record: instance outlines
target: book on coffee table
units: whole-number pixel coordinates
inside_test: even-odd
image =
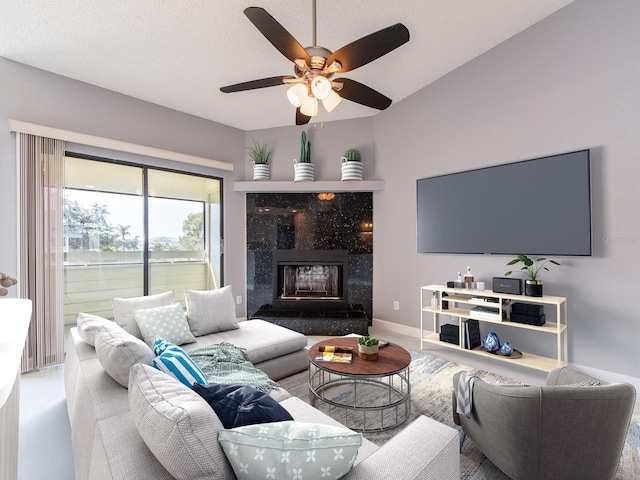
[[[315,359],[317,361],[331,362],[338,363],[352,363],[353,348],[349,347],[340,347],[328,345],[320,345],[318,354]]]

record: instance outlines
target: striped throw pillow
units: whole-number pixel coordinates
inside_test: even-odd
[[[154,344],[153,350],[157,356],[153,361],[153,366],[158,369],[172,376],[185,385],[190,387],[195,383],[205,385],[208,383],[205,375],[186,352],[180,347],[161,338],[157,338]]]

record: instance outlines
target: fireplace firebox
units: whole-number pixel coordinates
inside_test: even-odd
[[[274,309],[319,310],[317,309],[346,309],[348,305],[347,293],[348,267],[348,252],[344,250],[275,250],[273,254],[273,294],[272,305]]]

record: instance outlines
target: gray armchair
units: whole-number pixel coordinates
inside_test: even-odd
[[[459,374],[454,375],[453,413],[454,421],[485,455],[490,460],[505,473],[516,480],[603,479],[614,479],[635,403],[635,388],[629,384],[600,382],[600,386],[579,386],[578,384],[598,380],[572,369],[564,367],[550,371],[544,386],[493,385],[477,379],[473,387],[473,407],[469,418],[456,414],[456,389]]]

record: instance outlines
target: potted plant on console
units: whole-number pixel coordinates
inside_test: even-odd
[[[299,161],[294,160],[294,182],[305,181],[314,181],[314,164],[311,163],[310,158],[310,151],[311,147],[310,142],[307,138],[306,132],[302,130],[301,137],[301,144],[300,157]]]
[[[358,357],[366,360],[373,361],[378,359],[379,347],[379,340],[376,338],[368,336],[358,337]]]
[[[525,295],[535,297],[543,297],[543,282],[539,279],[541,270],[550,271],[546,266],[547,263],[551,263],[558,266],[562,266],[559,262],[543,257],[538,258],[534,261],[527,256],[521,254],[506,264],[510,266],[520,263],[524,264],[520,271],[524,271],[527,277],[525,281]],[[513,272],[511,271],[507,271],[504,276],[510,276]]]
[[[268,148],[266,143],[260,144],[253,139],[253,145],[247,148],[248,150],[250,159],[254,166],[254,173],[253,180],[269,180],[270,176],[270,172],[269,163],[272,153]]]
[[[342,174],[341,181],[350,180],[363,180],[363,166],[361,160],[361,153],[356,149],[348,149],[341,158],[342,163],[341,167]]]

